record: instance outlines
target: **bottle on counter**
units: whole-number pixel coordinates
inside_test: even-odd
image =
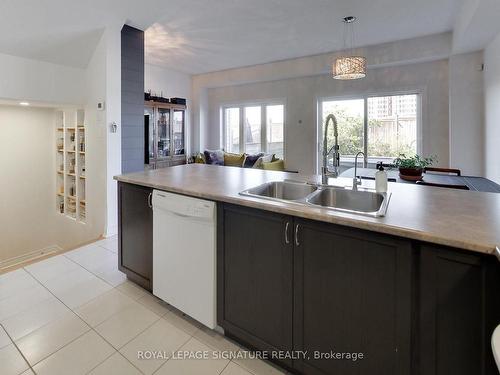
[[[377,166],[377,171],[375,174],[375,178],[376,192],[379,193],[383,193],[387,192],[388,186],[388,176],[381,162]]]

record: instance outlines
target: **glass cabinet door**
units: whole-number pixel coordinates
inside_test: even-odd
[[[184,155],[185,153],[184,143],[185,133],[185,111],[181,110],[173,109],[173,145],[174,155]]]
[[[171,139],[170,138],[170,110],[163,108],[158,108],[157,125],[157,158],[160,159],[168,157],[171,155],[170,144]]]
[[[145,107],[144,113],[145,133],[145,164],[150,164],[150,162],[154,162],[155,156],[155,151],[154,128],[154,108],[150,107]]]

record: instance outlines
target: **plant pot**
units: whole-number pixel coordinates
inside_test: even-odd
[[[399,168],[399,175],[401,179],[411,181],[418,181],[422,179],[423,169],[424,168]]]

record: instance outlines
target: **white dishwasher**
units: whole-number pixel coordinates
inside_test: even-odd
[[[216,328],[216,207],[215,202],[154,190],[152,199],[153,207],[153,294],[211,329]]]

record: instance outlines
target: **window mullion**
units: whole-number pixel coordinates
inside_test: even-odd
[[[266,119],[267,115],[267,105],[261,105],[261,151],[267,154],[268,153],[267,138],[267,123]]]
[[[364,131],[363,129],[364,134],[363,139],[364,137],[363,152],[364,152],[363,165],[364,168],[367,168],[368,158],[368,141],[369,143],[368,134],[368,99],[366,96],[364,99]]]
[[[244,131],[245,133],[244,124],[244,106],[240,106],[239,109],[239,138],[240,136],[239,145],[240,153],[244,153],[245,151],[245,136]]]

